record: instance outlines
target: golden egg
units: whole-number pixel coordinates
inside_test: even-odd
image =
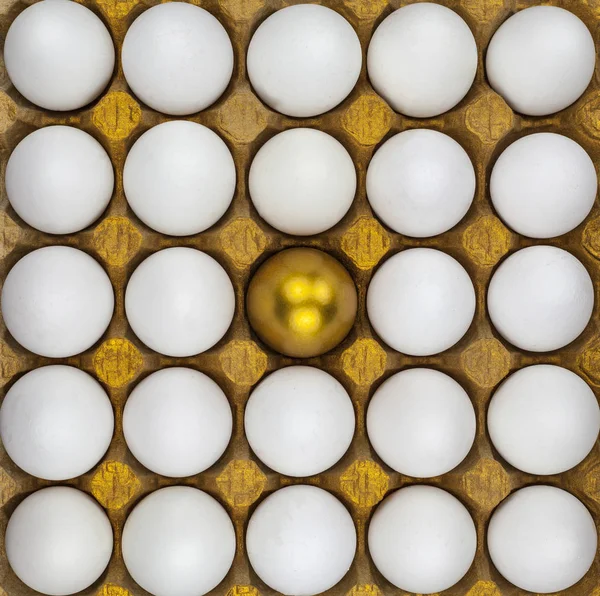
[[[247,295],[247,313],[251,325],[259,337],[272,348],[283,354],[294,357],[313,357],[329,351],[343,340],[353,325],[357,309],[357,293],[354,283],[347,270],[334,258],[319,250],[308,248],[293,248],[277,253],[260,266],[250,283]]]

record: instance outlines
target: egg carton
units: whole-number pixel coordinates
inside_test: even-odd
[[[259,502],[279,487],[306,482],[332,492],[350,510],[358,532],[358,551],[349,573],[328,594],[339,596],[399,596],[407,593],[389,584],[372,564],[366,544],[366,528],[376,505],[396,488],[422,483],[441,487],[458,497],[469,510],[477,526],[478,546],[473,566],[460,582],[446,592],[449,596],[512,596],[525,593],[505,580],[493,567],[485,546],[486,527],[492,511],[511,491],[535,483],[561,486],[584,502],[600,526],[600,445],[575,469],[553,476],[532,476],[512,468],[493,448],[486,429],[486,409],[494,389],[510,372],[537,362],[564,366],[585,378],[596,393],[600,390],[599,284],[600,258],[600,208],[597,204],[583,224],[562,237],[546,241],[526,239],[508,230],[493,212],[487,191],[491,167],[503,149],[520,137],[536,130],[563,133],[582,145],[598,165],[600,161],[600,82],[597,70],[588,91],[570,108],[550,117],[533,118],[516,115],[488,85],[484,71],[485,50],[493,33],[511,14],[532,4],[529,0],[447,0],[442,3],[461,15],[475,35],[480,56],[476,81],[466,97],[452,111],[431,119],[413,119],[397,114],[372,90],[364,65],[356,88],[340,106],[317,118],[297,119],[282,115],[265,106],[252,91],[245,68],[245,55],[252,34],[267,16],[297,0],[200,0],[199,4],[216,16],[228,31],[236,53],[233,79],[218,103],[188,119],[208,126],[226,141],[235,159],[238,179],[235,199],[220,222],[202,234],[181,238],[163,236],[146,227],[129,209],[123,192],[122,171],[126,154],[144,131],[170,119],[145,107],[128,89],[119,63],[107,90],[92,106],[69,113],[46,112],[30,104],[13,88],[0,61],[0,159],[3,173],[10,153],[27,134],[44,125],[63,124],[81,128],[99,140],[110,156],[116,172],[116,188],[108,210],[96,224],[71,236],[52,236],[32,229],[17,216],[0,189],[0,274],[2,278],[23,255],[45,245],[69,245],[83,250],[103,264],[114,286],[117,306],[110,326],[97,345],[75,357],[54,360],[34,355],[17,344],[2,325],[0,332],[0,384],[4,393],[24,372],[55,362],[81,367],[100,381],[110,396],[116,415],[115,435],[104,459],[89,473],[65,483],[93,495],[106,510],[114,528],[115,550],[107,570],[95,584],[81,593],[86,596],[147,596],[126,572],[120,548],[122,526],[134,506],[147,494],[166,485],[190,485],[208,492],[224,505],[236,526],[237,546],[234,564],[225,579],[211,594],[226,596],[275,595],[253,572],[244,549],[246,523]],[[339,463],[320,475],[296,480],[270,471],[250,450],[243,429],[243,408],[254,385],[270,371],[298,362],[323,368],[347,388],[357,412],[357,426],[352,446]],[[248,283],[260,263],[280,249],[308,245],[331,253],[347,267],[358,287],[359,311],[352,331],[338,347],[323,356],[300,361],[273,352],[254,335],[245,316],[244,298]],[[175,365],[192,367],[210,375],[227,393],[234,412],[233,439],[221,460],[204,473],[186,479],[169,479],[150,472],[134,459],[124,443],[121,414],[128,395],[136,384],[153,371]],[[223,264],[236,289],[236,317],[226,336],[213,349],[193,358],[169,358],[151,351],[136,338],[125,319],[124,292],[131,273],[151,253],[170,246],[190,246],[207,252]],[[405,367],[426,366],[441,370],[459,381],[473,400],[478,425],[475,443],[467,458],[447,475],[425,480],[406,477],[388,468],[371,449],[365,430],[365,409],[370,397],[383,380]],[[365,195],[365,171],[375,150],[390,136],[411,128],[431,128],[448,134],[463,146],[476,166],[477,195],[466,217],[451,231],[431,239],[412,239],[392,232],[374,217]],[[418,246],[434,247],[453,255],[467,270],[476,288],[477,311],[471,328],[458,344],[440,355],[412,358],[391,350],[375,335],[366,316],[365,295],[370,279],[380,263],[399,250]],[[282,234],[261,220],[249,199],[247,174],[252,158],[267,140],[283,130],[301,126],[318,128],[336,137],[351,154],[358,172],[358,191],[352,208],[337,226],[315,237],[298,238]],[[582,336],[560,351],[540,354],[517,351],[492,328],[485,306],[486,289],[494,269],[506,255],[531,244],[555,244],[577,256],[591,274],[597,294],[593,317]],[[371,35],[384,17],[408,2],[393,0],[325,0],[321,2],[342,14],[357,31],[365,55]],[[0,447],[0,541],[12,511],[30,493],[53,483],[31,477],[19,469]],[[154,0],[84,0],[84,4],[99,16],[110,30],[119,51],[128,27]],[[547,2],[571,10],[584,21],[596,39],[600,28],[600,0],[559,0]],[[32,596],[36,593],[22,583],[11,570],[0,545],[0,596]],[[586,577],[560,594],[567,596],[600,596],[600,551]],[[0,30],[3,35],[28,2],[0,0]]]

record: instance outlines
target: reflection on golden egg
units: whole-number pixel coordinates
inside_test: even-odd
[[[357,293],[354,283],[347,270],[334,258],[319,250],[308,248],[293,248],[277,253],[260,266],[250,283],[247,296],[247,312],[250,323],[259,337],[272,348],[283,354],[294,357],[311,357],[325,353],[341,342],[351,329],[355,319],[357,308]]]

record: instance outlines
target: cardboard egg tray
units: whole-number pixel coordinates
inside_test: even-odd
[[[238,543],[234,565],[224,580],[211,594],[226,596],[275,595],[252,571],[243,547],[247,520],[261,499],[281,487],[302,482],[317,485],[335,494],[350,509],[358,531],[358,552],[348,575],[328,593],[337,596],[405,595],[382,577],[369,559],[365,533],[374,508],[392,490],[419,482],[447,489],[464,503],[477,523],[478,551],[472,568],[460,582],[445,593],[454,596],[511,596],[525,593],[507,582],[493,567],[485,546],[486,527],[492,511],[511,491],[537,482],[560,486],[580,498],[600,525],[600,448],[598,444],[582,464],[563,474],[540,478],[519,472],[503,460],[492,446],[485,425],[487,405],[495,388],[510,372],[534,363],[559,364],[582,376],[596,392],[600,391],[600,295],[590,324],[578,339],[560,351],[541,354],[520,352],[501,338],[491,325],[485,307],[486,287],[496,266],[506,255],[531,244],[552,244],[567,249],[584,263],[598,289],[600,281],[600,209],[597,204],[582,226],[555,240],[533,241],[506,229],[491,207],[488,190],[491,167],[501,151],[517,138],[535,131],[553,131],[574,138],[600,164],[600,85],[598,70],[587,92],[572,106],[554,116],[533,119],[515,114],[487,83],[483,67],[486,48],[495,29],[514,12],[534,4],[528,0],[443,0],[466,20],[475,35],[480,55],[476,82],[458,107],[434,119],[414,119],[395,114],[370,86],[364,65],[358,84],[349,97],[334,110],[317,118],[291,119],[268,108],[253,93],[245,71],[245,55],[252,33],[269,14],[297,0],[198,0],[226,27],[235,49],[235,70],[230,86],[215,105],[189,119],[210,127],[226,141],[236,161],[238,180],[234,201],[221,221],[203,234],[181,238],[163,236],[142,224],[128,206],[123,193],[122,170],[127,152],[144,131],[170,118],[145,107],[128,89],[119,64],[108,88],[92,106],[70,113],[45,112],[26,101],[12,86],[0,61],[0,154],[3,174],[10,153],[27,134],[40,127],[62,123],[83,129],[100,141],[111,157],[116,173],[116,191],[104,216],[92,226],[73,236],[53,236],[38,232],[21,221],[7,201],[3,183],[0,192],[0,274],[2,278],[23,255],[45,245],[70,245],[86,251],[104,266],[113,283],[117,305],[109,329],[96,345],[77,357],[55,360],[36,356],[18,345],[2,326],[0,330],[0,384],[4,392],[25,372],[54,362],[77,366],[97,377],[110,395],[116,414],[116,432],[107,455],[88,474],[64,483],[92,494],[106,510],[114,528],[115,548],[109,567],[95,584],[81,593],[87,596],[147,596],[126,573],[120,549],[121,530],[129,513],[146,494],[165,486],[185,484],[207,491],[226,507],[235,525]],[[346,266],[359,287],[359,313],[353,329],[340,346],[324,356],[301,361],[283,357],[262,344],[250,329],[244,313],[244,293],[255,270],[270,254],[292,246],[311,246],[330,252]],[[253,386],[270,371],[299,362],[327,370],[347,388],[356,409],[357,429],[350,450],[334,467],[319,476],[293,480],[271,471],[253,455],[244,436],[242,412]],[[168,479],[147,471],[127,450],[122,433],[122,410],[132,387],[151,372],[173,365],[193,367],[210,375],[226,391],[234,412],[234,437],[221,460],[204,473],[186,479]],[[372,450],[365,432],[365,410],[370,397],[383,380],[404,367],[433,366],[457,379],[469,393],[477,414],[478,432],[471,453],[456,469],[440,477],[422,480],[402,476],[385,465]],[[237,297],[235,320],[223,340],[209,351],[193,358],[168,358],[155,353],[141,343],[128,326],[124,310],[124,291],[131,273],[151,253],[170,246],[190,246],[207,252],[222,264],[232,279]],[[477,174],[477,196],[465,219],[449,232],[431,239],[411,239],[392,232],[373,217],[365,195],[365,173],[372,154],[383,141],[402,130],[423,127],[439,130],[458,140],[472,158]],[[435,247],[452,255],[468,270],[477,292],[477,311],[471,328],[459,343],[441,355],[409,358],[388,348],[375,335],[366,317],[365,294],[371,277],[381,262],[399,250],[417,246]],[[350,152],[358,172],[358,191],[352,209],[336,227],[316,237],[296,238],[277,232],[258,217],[247,192],[248,168],[258,149],[276,133],[297,126],[316,127],[336,137]],[[360,36],[364,57],[372,33],[384,17],[407,2],[395,0],[323,0],[350,22]],[[25,496],[52,483],[34,478],[19,470],[0,447],[0,544],[10,515]],[[155,0],[83,0],[108,26],[119,52],[127,27]],[[600,0],[558,0],[551,2],[578,14],[597,39],[600,26]],[[0,596],[31,596],[35,594],[12,573],[0,545]],[[600,553],[585,578],[562,594],[570,596],[600,596]],[[3,36],[27,2],[0,0],[0,29]]]

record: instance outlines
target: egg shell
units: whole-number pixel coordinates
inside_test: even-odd
[[[575,14],[556,6],[533,6],[515,13],[501,25],[490,41],[486,55],[486,74],[491,85],[515,111],[531,116],[543,116],[563,110],[577,100],[584,92],[591,80],[595,69],[596,52],[593,38],[587,27]]]
[[[470,514],[460,501],[446,491],[432,486],[418,485],[400,489],[389,496],[377,507],[368,528],[368,546],[370,554],[376,567],[388,581],[401,589],[411,593],[428,594],[440,592],[456,584],[468,571],[474,559],[477,546],[477,535],[475,526]]]
[[[430,237],[446,232],[457,224],[466,214],[474,198],[476,183],[475,173],[471,160],[460,144],[447,135],[433,130],[419,129],[401,132],[387,140],[376,152],[369,164],[366,181],[367,196],[371,206],[379,218],[396,232],[413,237]]]
[[[353,438],[355,425],[354,409],[348,393],[334,377],[319,369],[307,366],[290,366],[273,372],[254,389],[247,403],[245,414],[245,433],[251,448],[264,463],[281,474],[300,477],[321,473],[336,463],[346,452]]]
[[[114,308],[114,294],[111,282],[104,270],[92,257],[77,249],[65,246],[49,246],[31,252],[17,262],[6,277],[1,296],[2,314],[8,331],[25,348],[36,354],[53,358],[69,357],[85,351],[100,339],[110,323]]]
[[[251,39],[247,55],[247,70],[250,81],[257,95],[273,109],[289,116],[300,117],[317,116],[335,107],[349,95],[358,80],[362,63],[362,50],[357,34],[345,18],[332,9],[316,4],[300,4],[279,9],[261,23]]]
[[[308,358],[318,356],[335,348],[349,333],[355,322],[358,299],[355,284],[347,269],[329,253],[307,247],[296,247],[280,251],[268,258],[257,269],[250,280],[246,296],[246,313],[249,323],[260,339],[279,353],[296,358]]]
[[[597,530],[593,519],[586,507],[575,497],[566,491],[552,486],[539,485],[526,487],[515,492],[501,503],[492,516],[488,527],[487,544],[493,564],[506,579],[519,588],[536,593],[552,593],[567,589],[581,579],[588,571],[595,557],[597,546]]]
[[[123,175],[123,185],[127,200],[136,215],[147,225],[160,233],[178,236],[185,236],[202,232],[216,223],[226,212],[233,198],[236,184],[235,164],[228,148],[218,135],[203,125],[186,121],[170,121],[152,128],[141,136],[133,146],[126,159]]]
[[[457,343],[470,327],[475,311],[475,292],[468,274],[456,260],[447,254],[431,248],[416,248],[403,251],[392,256],[376,271],[369,286],[367,294],[367,310],[370,322],[379,336],[394,349],[409,355],[422,356],[440,353]]]
[[[429,368],[414,368],[399,372],[388,379],[376,390],[368,406],[366,423],[369,439],[378,455],[391,467],[401,474],[423,478],[441,475],[456,467],[469,453],[475,438],[476,420],[473,406],[465,390],[453,379],[444,373]]]
[[[72,234],[90,225],[100,217],[108,205],[114,189],[114,173],[110,158],[100,143],[84,131],[68,126],[51,126],[35,131],[27,136],[16,146],[7,163],[5,181],[8,198],[15,211],[26,223],[39,230],[53,234]]]
[[[191,248],[173,247],[154,253],[139,265],[130,278],[125,293],[125,308],[128,321],[136,335],[150,348],[162,354],[178,357],[192,356],[207,350],[219,341],[227,331],[233,318],[235,307],[235,294],[228,275],[218,262],[205,253]]]
[[[595,167],[590,157],[579,144],[565,136],[553,133],[538,133],[523,137],[504,150],[493,167],[490,182],[490,194],[495,209],[507,225],[520,234],[535,238],[550,238],[567,233],[582,223],[592,209],[597,192],[598,182]]]
[[[16,88],[26,99],[47,110],[66,111],[78,109],[88,104],[99,96],[109,82],[115,65],[115,52],[112,38],[102,21],[90,10],[81,4],[68,0],[47,0],[30,5],[12,22],[5,39],[3,57],[10,80]]]
[[[488,311],[494,326],[504,338],[522,350],[545,352],[562,348],[578,337],[583,332],[589,321],[594,307],[594,286],[589,274],[581,262],[567,251],[553,246],[538,245],[521,249],[504,260],[493,275],[488,288],[487,301]]]
[[[101,576],[108,564],[113,550],[113,532],[109,519],[95,500],[83,492],[73,488],[60,486],[44,488],[26,497],[17,507],[9,519],[5,537],[6,556],[11,567],[18,577],[32,589],[50,596],[63,596],[77,593],[89,587]]]
[[[232,430],[232,411],[226,396],[219,386],[207,375],[189,368],[173,367],[154,372],[134,388],[126,403],[123,415],[123,431],[128,447],[141,463],[155,473],[171,477],[191,476],[202,472],[214,464],[222,455],[230,441]]]
[[[234,60],[232,45],[226,30],[212,14],[199,6],[182,2],[170,2],[151,7],[142,13],[130,26],[123,42],[121,57],[124,75],[128,84],[137,97],[153,109],[169,115],[187,115],[203,110],[212,104],[223,94],[232,76]]]
[[[594,446],[600,431],[600,409],[594,393],[584,380],[569,370],[558,366],[540,364],[518,370],[504,381],[496,391],[489,405],[487,420],[491,440],[502,456],[512,465],[530,474],[541,475],[559,474],[576,466],[588,455]]]
[[[261,502],[249,520],[246,537],[246,548],[252,569],[271,588],[287,596],[311,596],[332,588],[346,575],[354,558],[357,542],[354,522],[345,507],[333,496],[323,489],[306,485],[293,485],[276,491]]]
[[[252,201],[260,216],[277,229],[286,233],[305,236],[324,232],[339,222],[349,210],[354,198],[357,184],[355,167],[349,154],[341,143],[326,133],[310,128],[296,128],[277,134],[261,147],[251,164],[249,175],[249,190]]]
[[[375,90],[399,113],[418,118],[428,118],[444,113],[456,106],[468,92],[474,81],[478,61],[477,46],[472,33],[465,21],[455,12],[440,4],[424,2],[408,5],[396,10],[386,17],[377,28],[370,41],[367,57],[368,76]]]
[[[85,372],[70,366],[55,365],[42,367],[29,372],[19,379],[7,392],[0,409],[0,436],[4,447],[11,458],[17,465],[31,475],[48,480],[64,480],[82,475],[98,463],[109,447],[114,430],[114,417],[111,403],[106,393],[98,382]]]
[[[232,564],[236,548],[236,537],[234,527],[225,509],[213,497],[202,491],[188,486],[172,486],[155,491],[141,501],[134,509],[125,522],[121,543],[124,562],[131,576],[142,588],[155,596],[202,596],[220,584],[227,574]]]

